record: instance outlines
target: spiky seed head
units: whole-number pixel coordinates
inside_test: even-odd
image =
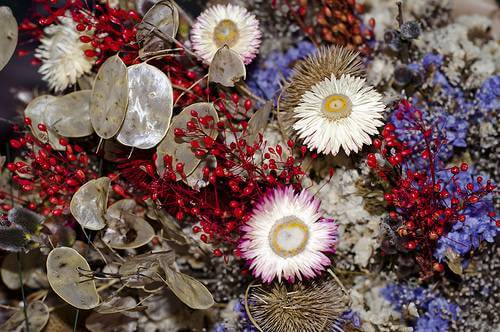
[[[322,46],[317,51],[306,58],[298,62],[293,69],[291,77],[287,84],[286,88],[279,104],[280,114],[279,120],[284,128],[291,129],[296,119],[293,118],[293,111],[298,105],[304,93],[311,90],[313,86],[327,78],[334,77],[339,78],[343,75],[348,75],[361,77],[365,77],[365,71],[358,52],[341,46]]]
[[[328,279],[290,284],[276,282],[268,285],[250,285],[245,300],[248,315],[253,323],[262,331],[285,332],[309,332],[332,331],[338,323],[341,315],[347,308],[347,298],[340,287],[334,280]]]

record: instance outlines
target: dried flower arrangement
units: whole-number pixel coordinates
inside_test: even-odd
[[[16,92],[26,103],[18,117],[11,119],[0,162],[1,331],[10,331],[340,331],[432,331],[493,329],[499,324],[494,305],[498,302],[497,215],[498,149],[496,129],[499,106],[498,44],[489,18],[476,16],[452,17],[450,3],[422,0],[422,7],[383,0],[329,0],[217,1],[200,4],[201,14],[192,16],[196,2],[123,0],[117,1],[35,0],[28,16],[18,25],[9,7],[0,7],[0,69],[28,56],[46,85],[39,91]]]

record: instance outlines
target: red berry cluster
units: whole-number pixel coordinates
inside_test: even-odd
[[[6,167],[12,174],[12,181],[24,192],[28,194],[22,197],[30,197],[28,201],[19,197],[12,197],[11,193],[0,191],[0,197],[3,201],[7,197],[24,206],[45,215],[58,216],[69,213],[68,208],[72,195],[87,181],[96,177],[96,173],[89,166],[90,161],[86,152],[78,145],[71,145],[66,138],[60,138],[59,143],[65,147],[65,151],[56,151],[47,143],[43,143],[29,133],[21,133],[18,126],[14,127],[19,136],[10,140],[10,147],[17,151],[20,160],[8,163]],[[39,124],[37,129],[45,133],[48,128],[43,124]],[[2,210],[7,211],[13,207],[5,202],[2,206]],[[25,125],[31,126],[30,118],[25,118]]]
[[[43,34],[43,27],[56,23],[59,17],[64,16],[69,12],[76,25],[76,30],[82,32],[80,40],[85,43],[89,43],[91,48],[87,49],[82,56],[97,57],[96,63],[97,67],[109,57],[119,52],[121,58],[128,65],[142,62],[137,53],[140,46],[135,39],[137,31],[135,26],[141,19],[136,12],[110,8],[108,4],[102,5],[96,4],[90,11],[82,0],[68,0],[64,6],[54,7],[56,3],[48,0],[38,0],[47,14],[42,16],[38,11],[32,20],[25,20],[20,26],[20,30],[35,40],[39,40]],[[148,62],[156,66],[168,75],[172,83],[174,90],[173,96],[177,106],[183,107],[196,102],[210,100],[215,100],[217,96],[213,90],[209,89],[203,78],[206,72],[198,63],[191,61],[185,57],[179,57],[175,55],[166,55]],[[18,55],[28,55],[27,50],[20,50]],[[34,58],[33,63],[38,64],[39,60]],[[184,50],[180,50],[179,54],[184,54]],[[92,31],[92,36],[87,34]]]
[[[362,21],[362,16],[365,11],[364,4],[356,3],[356,0],[298,0],[293,4],[288,0],[282,0],[288,5],[293,17],[301,27],[308,37],[319,44],[326,42],[332,44],[342,45],[351,48],[360,50],[363,54],[367,55],[371,53],[372,49],[367,42],[374,40],[374,34],[373,29],[375,25],[375,21],[373,18],[369,20],[369,26],[365,26]]]
[[[414,256],[424,276],[430,276],[435,272],[442,272],[444,268],[442,264],[436,261],[433,256],[437,240],[448,232],[453,224],[457,222],[464,222],[466,217],[465,212],[470,206],[478,203],[483,198],[495,190],[495,185],[489,181],[483,181],[482,176],[476,179],[478,186],[468,183],[465,187],[461,188],[457,180],[459,173],[468,171],[468,164],[463,163],[459,166],[437,170],[436,155],[442,143],[435,134],[435,129],[422,118],[421,112],[412,107],[408,101],[404,100],[399,106],[396,115],[399,120],[408,122],[405,128],[412,128],[424,137],[423,145],[410,146],[407,142],[402,143],[394,126],[391,122],[385,126],[380,139],[375,139],[373,145],[379,153],[370,153],[367,158],[367,163],[386,184],[386,189],[384,197],[388,207],[390,217],[388,223],[398,238],[399,249]],[[422,170],[411,165],[428,165]],[[447,176],[438,176],[438,172],[447,172]]]
[[[215,158],[217,162],[215,167],[204,166],[201,170],[201,177],[208,185],[198,190],[190,187],[184,182],[175,180],[180,177],[185,180],[186,176],[183,163],[174,164],[171,156],[164,156],[165,171],[162,176],[158,177],[151,162],[144,163],[140,166],[143,171],[143,186],[150,179],[148,194],[146,198],[150,197],[180,222],[193,222],[192,231],[199,234],[201,241],[222,247],[214,249],[215,256],[229,255],[238,242],[240,226],[248,220],[253,206],[269,189],[282,185],[292,185],[299,189],[303,172],[300,166],[303,158],[294,158],[292,152],[296,144],[291,140],[285,145],[268,146],[262,135],[258,135],[254,142],[249,142],[248,116],[244,116],[252,106],[250,100],[240,101],[238,95],[233,94],[230,100],[220,99],[214,103],[221,121],[216,121],[212,116],[200,116],[194,111],[190,114],[191,118],[186,124],[185,128],[175,128],[175,134],[178,140],[189,142],[193,155],[198,159]],[[215,140],[207,134],[215,129],[219,133]],[[121,173],[126,176],[130,175],[130,171]],[[307,150],[301,148],[302,154]]]
[[[101,5],[97,4],[89,9],[87,3],[81,0],[72,0],[68,1],[62,6],[58,5],[58,1],[48,0],[37,0],[36,2],[42,6],[45,13],[43,15],[39,9],[32,19],[25,19],[19,28],[25,35],[37,40],[41,38],[43,34],[43,28],[49,25],[56,23],[60,17],[65,16],[69,13],[76,25],[76,30],[83,33],[80,37],[81,42],[90,44],[93,47],[85,50],[82,56],[93,57],[97,57],[96,65],[100,65],[103,62],[111,55],[120,52],[123,61],[127,64],[132,64],[137,57],[138,46],[135,42],[136,30],[135,25],[140,22],[141,18],[136,12],[109,7],[109,4]],[[29,54],[24,49],[17,52],[21,56]],[[38,60],[35,58],[33,62],[37,64]],[[91,32],[90,36],[87,34]]]

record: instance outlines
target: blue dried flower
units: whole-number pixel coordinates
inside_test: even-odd
[[[485,111],[500,110],[500,75],[496,75],[489,78],[485,80],[485,81],[476,94],[476,99],[478,103],[480,109]]]
[[[315,46],[311,43],[307,41],[302,41],[297,44],[296,47],[289,48],[286,52],[274,51],[269,54],[268,57],[258,62],[251,70],[247,80],[247,84],[254,93],[259,96],[266,99],[272,99],[280,89],[280,83],[289,78],[292,72],[294,62],[305,57],[315,51]]]
[[[442,66],[443,62],[444,59],[442,55],[439,54],[429,53],[423,57],[422,63],[425,69],[428,70],[431,65],[433,65],[439,68],[440,67]]]
[[[344,323],[345,324],[350,323],[356,328],[360,328],[361,326],[361,319],[359,315],[356,311],[350,310],[348,310],[342,314],[341,319]]]
[[[493,203],[492,194],[489,194],[477,203],[468,206],[463,212],[465,216],[464,222],[458,222],[454,224],[450,232],[439,239],[434,256],[441,262],[448,248],[463,256],[467,254],[472,250],[477,249],[482,241],[493,242],[499,231],[494,220],[489,217],[488,213],[494,210]],[[469,166],[468,170],[458,173],[454,178],[455,181],[450,181],[451,175],[449,171],[442,171],[437,174],[439,179],[443,180],[443,183],[447,183],[446,188],[449,192],[456,192],[456,186],[463,190],[468,183],[472,184],[475,190],[479,189],[479,184],[475,181],[474,172],[474,167]],[[449,207],[451,198],[447,198],[445,202]],[[488,176],[482,175],[484,181],[488,180]]]
[[[451,303],[442,297],[437,296],[429,290],[422,287],[413,287],[401,284],[389,284],[381,290],[381,294],[386,300],[390,302],[396,311],[401,311],[404,306],[414,303],[420,315],[415,325],[415,332],[447,331],[450,322],[457,319],[458,309],[456,305]]]

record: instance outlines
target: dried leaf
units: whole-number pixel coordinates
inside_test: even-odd
[[[107,314],[101,314],[96,312],[92,312],[87,318],[85,322],[85,326],[89,331],[94,332],[112,331],[115,332],[133,332],[137,331],[137,325],[138,314],[134,312],[126,312]]]
[[[154,147],[162,140],[168,130],[172,115],[173,107],[173,91],[171,83],[168,77],[159,69],[146,63],[142,63],[128,67],[128,84],[129,88],[128,99],[128,107],[123,125],[118,134],[117,140],[124,145],[134,147],[141,149],[148,149]]]
[[[119,272],[123,280],[126,280],[128,288],[144,288],[147,284],[155,283],[162,280],[159,276],[160,268],[160,261],[164,261],[173,256],[173,253],[169,251],[163,251],[165,252],[148,253],[135,256],[130,258],[119,267]]]
[[[110,179],[107,177],[102,177],[97,179],[89,181],[79,188],[77,192],[72,197],[70,205],[70,211],[74,217],[82,227],[94,230],[100,230],[106,226],[105,219],[105,214],[110,183]]]
[[[226,87],[234,87],[235,83],[242,79],[244,80],[246,76],[246,69],[243,61],[240,55],[231,49],[226,45],[225,45],[219,49],[214,56],[209,67],[208,81],[220,84]]]
[[[41,301],[36,301],[29,304],[27,308],[28,323],[30,332],[39,332],[43,330],[49,319],[49,309],[46,304]],[[26,326],[25,315],[21,309],[13,314],[0,328],[1,331],[17,331],[15,332],[27,331]]]
[[[127,109],[128,99],[128,87],[127,68],[119,56],[115,55],[107,59],[100,68],[95,79],[92,91],[90,106],[90,117],[92,125],[97,134],[104,139],[108,139],[117,134],[124,120]]]
[[[166,39],[175,37],[179,27],[179,16],[178,9],[172,1],[158,1],[155,5],[150,8],[144,16],[141,22],[137,26],[137,30],[136,39],[144,45],[143,49],[146,53],[165,49],[169,43]]]
[[[163,227],[164,236],[167,240],[172,241],[180,245],[187,245],[188,241],[187,237],[172,216],[163,211],[156,208],[151,200],[146,201],[150,208],[149,211],[151,219],[160,221]]]
[[[212,103],[206,103],[205,102],[192,104],[187,107],[173,119],[172,124],[165,137],[157,148],[157,154],[156,165],[158,174],[162,176],[165,168],[164,161],[164,156],[168,155],[172,156],[172,165],[176,165],[178,162],[184,164],[184,172],[186,176],[189,176],[197,167],[201,160],[195,156],[189,141],[175,136],[174,132],[175,128],[179,128],[186,129],[186,123],[191,120],[197,121],[191,116],[191,111],[196,111],[200,118],[208,115],[213,117],[214,123],[218,122],[218,115]],[[206,134],[213,138],[216,138],[218,133],[214,128],[213,130],[207,130]],[[182,179],[181,175],[176,173],[178,180]]]
[[[102,241],[103,241],[112,248],[117,249],[131,249],[140,247],[150,242],[155,235],[154,229],[151,226],[147,221],[137,216],[125,212],[121,215],[121,219],[108,220],[108,227],[102,237]]]
[[[446,261],[448,266],[455,274],[459,275],[463,275],[462,259],[460,255],[451,249],[449,247],[445,252]]]
[[[107,301],[102,303],[95,311],[101,314],[109,314],[132,310],[137,307],[137,303],[135,299],[129,295],[125,297],[113,297]]]
[[[41,228],[41,224],[44,220],[44,217],[32,211],[22,207],[15,207],[8,211],[8,220],[19,227],[27,233],[30,234],[34,234],[38,232]]]
[[[146,315],[153,321],[163,321],[168,318],[179,317],[179,315],[185,308],[180,300],[169,290],[165,289],[162,293],[156,294],[150,298],[144,299],[144,305],[148,306],[145,311]]]
[[[44,222],[43,226],[47,228],[51,233],[47,235],[50,239],[50,243],[55,246],[66,246],[71,247],[74,243],[76,239],[76,233],[74,229],[69,227],[63,223],[58,220],[53,219],[49,219]]]
[[[262,108],[255,112],[251,118],[248,122],[248,126],[246,132],[248,136],[247,136],[246,140],[248,144],[253,144],[259,137],[259,133],[263,133],[266,127],[269,122],[269,117],[271,112],[273,108],[273,101],[268,101]]]
[[[215,304],[212,294],[209,291],[201,282],[189,276],[174,270],[169,266],[165,264],[161,264],[165,274],[165,282],[175,295],[184,303],[188,306],[194,309],[207,309]]]
[[[23,279],[23,284],[32,288],[40,288],[47,285],[47,281],[42,271],[41,266],[42,258],[40,252],[37,250],[32,250],[28,254],[20,253],[20,261],[22,269]],[[13,253],[9,253],[3,260],[0,272],[3,283],[10,289],[15,290],[20,288],[18,268],[17,254]]]
[[[74,249],[67,247],[60,247],[52,250],[49,254],[47,260],[47,275],[50,285],[56,294],[60,296],[65,301],[76,308],[83,309],[90,309],[96,307],[99,303],[99,298],[94,281],[80,272],[87,273],[91,271],[88,262]]]
[[[29,241],[24,231],[20,228],[14,225],[10,227],[0,226],[0,249],[11,252],[19,252],[23,251],[27,248]]]
[[[17,45],[18,37],[18,28],[16,20],[12,13],[11,9],[6,6],[1,6],[0,9],[0,72],[4,67],[8,63],[14,52]]]

